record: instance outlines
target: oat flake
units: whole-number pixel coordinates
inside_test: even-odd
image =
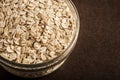
[[[0,56],[1,56],[11,61],[13,61],[17,63],[27,64],[31,64],[42,63],[46,61],[50,60],[56,57],[60,54],[67,48],[71,41],[72,40],[75,28],[75,20],[68,6],[65,2],[64,0],[0,0]]]

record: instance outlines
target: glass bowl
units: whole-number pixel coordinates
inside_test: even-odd
[[[36,64],[21,64],[15,63],[11,61],[7,60],[2,57],[0,57],[0,64],[4,69],[13,74],[20,77],[29,78],[34,78],[43,76],[48,74],[58,69],[65,61],[68,57],[72,51],[77,41],[78,36],[79,32],[80,26],[79,16],[77,10],[75,6],[71,0],[65,0],[65,1],[71,10],[72,13],[75,18],[76,22],[76,28],[74,32],[74,36],[70,44],[66,50],[61,54],[55,58],[47,62]]]

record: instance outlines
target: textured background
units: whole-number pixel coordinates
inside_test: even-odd
[[[73,52],[69,58],[63,66],[59,69],[53,73],[47,76],[40,78],[34,80],[120,80],[120,36],[120,0],[73,0],[79,12],[81,19],[81,29],[77,44]],[[12,75],[7,72],[2,68],[0,66],[0,80],[27,80]]]

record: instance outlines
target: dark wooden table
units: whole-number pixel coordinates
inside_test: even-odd
[[[40,78],[34,80],[120,80],[120,0],[73,0],[79,12],[81,19],[81,28],[80,33],[77,44],[73,52],[69,58],[63,66],[59,69],[53,73],[47,76]],[[0,67],[0,80],[30,80],[28,79],[23,79],[10,74]]]

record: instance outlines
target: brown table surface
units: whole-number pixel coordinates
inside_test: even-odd
[[[40,78],[34,79],[37,80],[115,80],[120,79],[120,0],[73,0],[79,12],[81,19],[81,28],[80,33],[77,44],[74,50],[69,58],[62,67],[53,73],[47,76]],[[11,73],[6,72],[3,68],[0,67],[0,80],[30,80],[28,79],[23,79],[10,74]]]

